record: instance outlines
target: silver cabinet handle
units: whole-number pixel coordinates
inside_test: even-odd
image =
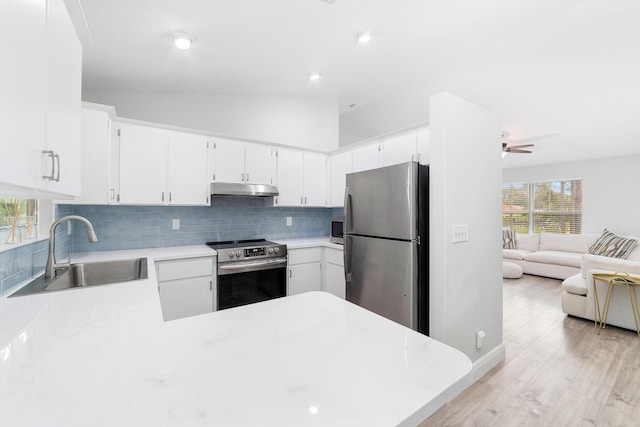
[[[351,187],[345,187],[344,206],[344,232],[346,233],[352,231],[351,226],[351,203],[352,191]]]
[[[300,201],[301,205],[304,205],[303,200],[303,196],[301,196],[300,200],[301,198],[301,203]]]
[[[242,175],[242,179],[241,179],[243,183],[246,182],[245,179],[245,173],[240,174]]]
[[[307,196],[305,196],[304,199],[304,204],[306,207],[307,203]]]
[[[59,154],[54,154],[54,156],[53,156],[55,159],[57,164],[57,168],[56,177],[54,180],[56,182],[60,182],[60,158]]]
[[[165,200],[165,194],[166,193],[162,192],[162,202],[166,201]]]
[[[115,189],[111,189],[109,190],[110,192],[110,197],[108,197],[112,200],[115,199]]]
[[[292,278],[292,271],[293,270],[289,269],[289,278]]]
[[[172,192],[169,192],[169,202],[173,201],[172,200]]]
[[[246,176],[247,184],[250,180],[249,173],[247,173]]]
[[[55,172],[55,155],[54,151],[50,150],[43,150],[42,153],[48,155],[51,159],[51,175],[43,175],[42,178],[48,180],[53,181],[56,179],[54,178]]]

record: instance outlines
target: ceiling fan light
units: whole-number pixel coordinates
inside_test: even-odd
[[[308,76],[309,80],[312,81],[317,81],[322,77],[320,73],[310,73]]]
[[[179,49],[184,50],[186,50],[190,48],[193,42],[194,38],[193,36],[187,33],[176,33],[173,37],[173,42],[175,46]]]

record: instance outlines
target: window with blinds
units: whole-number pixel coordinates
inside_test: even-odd
[[[512,229],[521,233],[527,233],[531,232],[538,233],[543,231],[570,234],[581,234],[582,212],[582,180],[578,179],[563,180],[545,181],[525,183],[511,183],[503,185],[502,199],[503,203],[502,218],[503,227]]]
[[[529,212],[530,200],[529,183],[512,183],[503,185],[502,200],[502,224],[504,228],[509,228],[521,233],[528,233],[530,213]]]
[[[581,233],[582,212],[582,180],[558,180],[560,181],[537,182],[533,184],[534,209],[533,212],[533,231],[537,233],[542,231],[560,233],[573,234],[577,234]]]

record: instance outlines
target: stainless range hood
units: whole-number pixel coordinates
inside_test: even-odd
[[[244,196],[269,197],[278,196],[279,192],[276,186],[270,185],[256,184],[226,183],[211,183],[211,196]]]

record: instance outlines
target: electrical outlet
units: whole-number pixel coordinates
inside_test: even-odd
[[[286,218],[286,226],[292,226],[292,217],[288,216]]]
[[[476,335],[476,347],[478,350],[482,348],[483,346],[483,341],[486,336],[486,334],[485,332],[481,330],[482,331],[478,331]]]
[[[462,224],[458,225],[452,225],[452,243],[456,243],[465,242],[469,240],[468,224]]]
[[[172,222],[172,229],[175,230],[179,230],[180,228],[180,219],[173,219]]]

